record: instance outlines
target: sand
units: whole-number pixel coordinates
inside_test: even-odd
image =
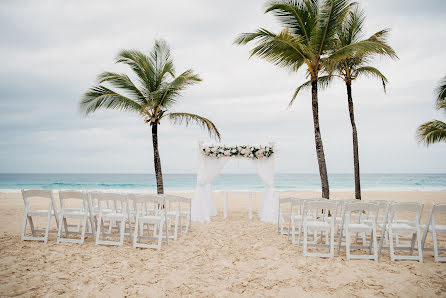
[[[133,249],[128,241],[121,247],[97,246],[89,236],[83,245],[73,244],[56,244],[55,235],[51,233],[49,243],[21,241],[20,234],[24,205],[19,193],[0,193],[0,275],[0,296],[111,296],[115,297],[132,296],[221,296],[225,297],[244,296],[278,296],[283,297],[296,296],[311,297],[338,296],[356,296],[360,297],[375,296],[421,297],[446,296],[446,263],[434,263],[432,252],[424,252],[424,264],[413,261],[390,262],[388,251],[384,251],[378,263],[366,260],[346,260],[344,251],[332,260],[304,256],[283,236],[278,233],[276,224],[261,223],[255,214],[260,205],[261,195],[257,194],[254,204],[254,218],[249,220],[247,214],[248,201],[234,195],[229,202],[229,215],[227,219],[222,218],[222,194],[217,194],[217,206],[220,214],[209,223],[193,223],[191,231],[168,246],[164,244],[161,251],[150,249]],[[446,192],[368,192],[363,194],[365,199],[385,199],[401,201],[420,201],[426,204],[423,216],[424,223],[431,202],[446,203]],[[351,193],[334,193],[333,198],[353,197]],[[298,193],[298,197],[316,197],[316,193]],[[429,235],[428,244],[432,243]],[[280,194],[282,198],[288,194]]]

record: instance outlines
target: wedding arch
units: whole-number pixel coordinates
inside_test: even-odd
[[[277,194],[274,187],[274,161],[275,155],[274,142],[267,145],[257,146],[244,145],[236,146],[214,145],[205,145],[199,142],[198,149],[198,161],[197,184],[191,209],[191,217],[192,221],[204,222],[209,221],[211,216],[216,216],[217,214],[215,203],[213,199],[212,188],[212,184],[230,159],[244,158],[251,161],[258,174],[265,185],[265,188],[259,213],[260,221],[276,223],[277,221],[278,211]]]

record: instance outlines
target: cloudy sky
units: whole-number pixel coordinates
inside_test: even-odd
[[[249,47],[234,46],[232,42],[238,33],[251,31],[263,27],[279,30],[273,16],[263,14],[265,2],[257,0],[208,1],[204,0],[174,1],[60,1],[52,0],[32,1],[2,0],[0,4],[0,53],[2,60],[0,71],[0,172],[153,173],[153,168],[150,128],[135,115],[112,111],[100,111],[86,118],[78,112],[78,103],[82,94],[94,83],[96,75],[103,71],[128,71],[121,66],[113,64],[119,49],[128,48],[149,50],[156,38],[165,38],[171,46],[178,72],[191,67],[203,78],[203,82],[187,90],[174,110],[201,114],[213,120],[222,135],[222,144],[261,144],[274,140],[280,150],[276,161],[277,172],[317,173],[309,93],[303,93],[289,110],[287,105],[296,86],[304,80],[304,72],[292,73],[255,58],[248,59]],[[392,28],[390,42],[401,58],[397,61],[376,59],[375,64],[390,80],[386,95],[378,81],[365,79],[352,85],[359,133],[361,169],[363,173],[433,173],[446,171],[446,144],[439,144],[427,148],[416,143],[415,130],[420,123],[435,118],[446,120],[446,115],[434,110],[434,88],[442,76],[446,75],[446,2],[442,0],[419,1],[415,0],[359,0],[367,12],[367,36],[383,28]],[[320,94],[320,122],[329,173],[353,173],[351,133],[344,86],[340,82]],[[196,141],[212,142],[205,132],[195,127],[185,128],[171,125],[165,120],[160,126],[159,139],[163,171],[169,173],[193,173],[196,169]],[[248,165],[242,162],[231,164],[226,171],[237,173],[249,171]]]

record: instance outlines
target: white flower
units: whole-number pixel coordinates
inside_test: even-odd
[[[212,147],[211,151],[214,152],[216,152],[217,151],[215,147]]]
[[[264,156],[262,153],[261,154],[259,150],[256,154],[257,158],[262,159]]]
[[[249,154],[248,156],[249,158],[253,158],[255,156],[253,154]]]
[[[230,155],[230,151],[228,150],[224,152],[225,157],[226,156],[229,156]]]
[[[236,149],[231,149],[233,150],[230,152],[235,153],[238,151]]]
[[[207,147],[206,146],[205,151],[208,155],[210,153],[210,149],[211,148]]]
[[[243,149],[239,152],[243,155],[245,155],[247,151],[244,149]]]

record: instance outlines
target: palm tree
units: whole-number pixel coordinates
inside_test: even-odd
[[[446,143],[446,123],[439,120],[433,120],[420,125],[417,131],[417,137],[419,142],[424,144],[428,146],[429,145],[442,142]],[[436,109],[446,111],[446,75],[440,82],[439,86],[436,89]]]
[[[386,91],[387,78],[376,68],[369,65],[373,56],[379,54],[387,56],[391,58],[398,58],[395,52],[387,43],[387,38],[389,30],[385,29],[377,32],[365,41],[374,42],[378,48],[381,47],[381,51],[375,51],[361,50],[351,56],[339,61],[335,61],[327,67],[328,74],[319,78],[321,82],[320,87],[327,87],[334,77],[339,77],[345,82],[347,91],[347,100],[352,130],[355,189],[355,198],[361,200],[360,174],[359,159],[358,136],[355,120],[352,93],[352,82],[357,79],[363,77],[370,77],[379,79],[382,83],[384,91]],[[357,7],[350,11],[342,24],[337,37],[337,43],[336,48],[339,49],[362,42],[364,28],[365,12]],[[293,100],[297,95],[300,90],[311,87],[310,81],[301,85],[296,91]]]
[[[285,67],[293,71],[298,71],[302,65],[306,65],[307,75],[311,81],[313,121],[316,151],[322,188],[322,194],[323,198],[329,198],[329,188],[325,157],[319,122],[318,107],[318,84],[320,75],[326,70],[330,63],[340,61],[362,51],[373,52],[383,52],[382,47],[377,45],[374,41],[365,40],[337,49],[337,35],[347,14],[355,3],[348,0],[276,0],[268,2],[266,13],[272,12],[283,26],[283,30],[277,34],[262,28],[252,33],[244,33],[239,35],[235,42],[237,44],[247,44],[255,41],[255,47],[250,51],[251,56],[258,56],[278,66]]]
[[[220,139],[220,134],[214,124],[208,119],[195,114],[181,112],[169,112],[184,89],[202,80],[190,68],[176,77],[174,65],[169,47],[165,41],[157,40],[148,56],[137,50],[121,50],[116,59],[116,63],[124,63],[131,68],[137,79],[133,80],[125,74],[110,72],[104,72],[98,75],[97,84],[88,90],[83,96],[80,102],[81,111],[87,115],[101,108],[135,112],[139,114],[151,127],[155,170],[158,194],[164,193],[160,156],[158,148],[158,126],[163,118],[167,117],[175,124],[186,124],[195,123],[208,131],[210,135]],[[106,82],[110,87],[104,86]]]

